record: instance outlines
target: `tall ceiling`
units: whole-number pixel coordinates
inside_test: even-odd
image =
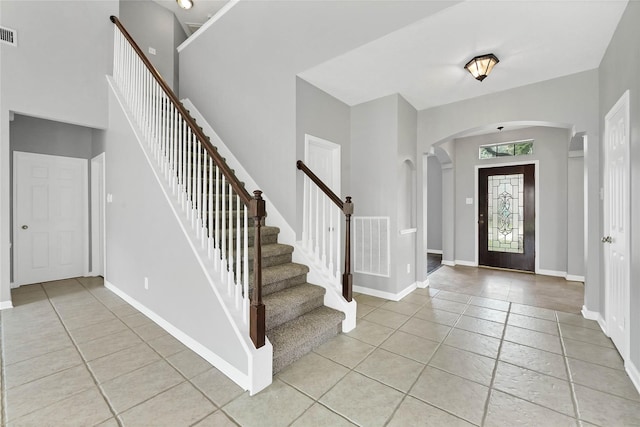
[[[629,0],[414,0],[422,2],[431,2],[439,7],[419,9],[424,13],[408,25],[301,72],[300,77],[349,105],[355,105],[395,93],[401,94],[418,110],[429,108],[597,68]],[[153,0],[175,13],[181,24],[197,22],[203,23],[227,2],[220,0],[194,0],[195,6],[189,11],[181,10],[174,0]],[[463,67],[472,57],[493,52],[500,60],[489,77],[482,82],[475,80]],[[339,12],[339,3],[355,0],[324,0]],[[365,31],[361,23],[353,21],[353,31]],[[284,31],[274,25],[265,31]],[[299,33],[300,42],[311,36]],[[302,2],[307,0],[261,0]],[[335,20],[343,18],[337,12]],[[326,23],[329,32],[332,23]],[[382,0],[356,0],[378,2]],[[256,39],[258,45],[264,42]],[[259,0],[239,0],[249,2]],[[275,47],[261,46],[266,49]]]
[[[592,69],[598,67],[627,4],[627,0],[469,0],[452,5],[440,12],[301,73],[301,77],[349,105],[354,105],[394,93],[400,93],[418,110],[424,109]],[[463,67],[472,57],[493,52],[500,60],[489,77],[482,82],[475,80]]]
[[[177,5],[176,0],[152,0],[156,3],[173,12],[188,36],[192,35],[198,27],[205,23],[210,17],[216,14],[227,2],[227,0],[194,0],[194,7],[188,10],[183,9]]]

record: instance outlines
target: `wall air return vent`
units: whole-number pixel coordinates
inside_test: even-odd
[[[14,46],[17,46],[17,32],[14,30],[1,26],[0,27],[0,42]]]
[[[352,217],[354,225],[353,241],[354,251],[354,272],[377,276],[390,277],[390,234],[389,217]]]

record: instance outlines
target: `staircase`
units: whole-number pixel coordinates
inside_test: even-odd
[[[345,314],[324,305],[326,288],[307,283],[308,266],[292,262],[293,246],[278,243],[280,228],[262,225],[264,204],[258,191],[253,199],[210,141],[159,75],[116,17],[110,17],[116,26],[114,78],[140,131],[141,139],[148,140],[142,145],[150,160],[157,162],[158,175],[163,175],[165,192],[181,210],[190,225],[193,247],[200,248],[203,268],[211,269],[213,283],[235,319],[240,319],[236,326],[241,330],[248,329],[256,351],[264,345],[263,330],[273,347],[272,375],[340,332]],[[253,267],[256,250],[256,240],[260,242],[261,254],[257,263],[261,275],[256,275]],[[139,88],[135,82],[142,82]]]
[[[266,334],[273,346],[273,370],[274,374],[337,334],[341,331],[341,323],[345,317],[344,313],[324,306],[325,288],[307,283],[308,266],[291,262],[293,249],[290,245],[279,244],[277,241],[279,229],[275,227],[263,227],[262,255],[263,299],[266,309]]]

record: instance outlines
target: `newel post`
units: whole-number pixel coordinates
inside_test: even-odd
[[[345,230],[345,263],[342,283],[343,287],[343,296],[348,302],[352,302],[352,285],[351,262],[351,216],[354,210],[353,204],[350,197],[346,197],[346,200],[343,205],[343,212],[345,216],[346,225]]]
[[[262,191],[256,190],[250,204],[250,214],[254,221],[254,229],[255,233],[254,242],[254,258],[253,271],[254,275],[253,292],[250,309],[250,337],[257,349],[265,345],[265,307],[262,300],[262,279],[261,256],[261,231],[262,221],[265,216],[265,201],[261,198]]]

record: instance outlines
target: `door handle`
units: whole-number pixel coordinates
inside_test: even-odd
[[[601,239],[602,243],[612,243],[612,239],[611,236],[606,236]]]
[[[20,227],[24,230],[28,229],[28,225],[23,225]]]

